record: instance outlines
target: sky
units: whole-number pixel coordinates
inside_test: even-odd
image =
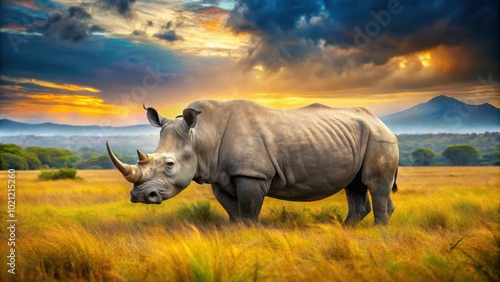
[[[0,11],[0,117],[22,122],[36,123],[49,122],[82,125],[118,126],[147,123],[142,105],[154,107],[166,117],[175,117],[192,101],[200,99],[247,99],[272,108],[285,109],[320,103],[334,107],[362,106],[380,116],[400,111],[439,95],[447,95],[472,104],[490,103],[500,107],[499,32],[499,4],[497,0],[456,1],[446,0],[368,0],[364,1],[346,0],[202,0],[198,1],[120,0],[14,0],[2,0]]]

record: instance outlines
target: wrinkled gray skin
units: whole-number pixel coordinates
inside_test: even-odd
[[[398,147],[396,137],[378,118],[362,108],[332,108],[318,104],[291,110],[277,110],[266,108],[250,101],[236,100],[227,102],[203,100],[193,102],[184,110],[183,115],[171,120],[163,117],[152,108],[147,108],[149,122],[155,126],[161,126],[160,141],[157,149],[146,157],[139,155],[141,160],[137,166],[129,166],[134,170],[123,175],[135,185],[131,191],[131,202],[157,203],[173,197],[187,187],[193,179],[198,183],[210,183],[215,196],[233,221],[257,221],[265,196],[292,201],[311,201],[323,199],[345,189],[348,203],[348,214],[344,225],[355,225],[370,212],[371,208],[367,193],[371,194],[375,223],[386,225],[394,209],[389,193],[398,189],[395,182],[398,168]]]

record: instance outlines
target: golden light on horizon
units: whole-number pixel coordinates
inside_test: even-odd
[[[306,106],[317,103],[332,107],[346,108],[353,107],[359,107],[376,108],[380,106],[386,107],[384,106],[395,99],[392,94],[385,95],[375,95],[372,97],[350,97],[349,92],[341,96],[324,97],[312,96],[301,96],[300,93],[288,95],[282,95],[274,93],[257,93],[249,99],[257,103],[270,108],[279,109],[292,109]]]
[[[37,93],[26,95],[33,101],[30,101],[39,105],[51,105],[52,113],[71,112],[90,114],[91,115],[108,114],[112,115],[120,113],[120,106],[106,104],[103,99],[98,97],[81,95],[66,95]]]
[[[82,86],[73,84],[59,84],[55,83],[31,78],[32,79],[20,78],[12,78],[5,76],[0,76],[0,80],[2,80],[16,83],[27,84],[32,84],[44,87],[63,90],[78,92],[79,91],[85,91],[95,93],[99,93],[102,91],[101,90],[94,88],[86,86]]]

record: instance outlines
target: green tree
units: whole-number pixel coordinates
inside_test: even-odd
[[[20,146],[13,144],[0,144],[0,152],[4,153],[8,153],[16,155],[21,155],[23,152],[22,148]]]
[[[5,170],[9,169],[8,164],[5,160],[1,153],[0,154],[0,170]]]
[[[481,162],[481,163],[485,165],[489,165],[500,166],[500,151],[494,151],[494,152],[487,154],[483,155]]]
[[[450,146],[441,154],[446,157],[452,165],[459,166],[473,165],[473,164],[477,163],[478,159],[478,153],[475,148],[471,146],[466,144],[456,145]]]
[[[86,160],[82,160],[75,164],[78,169],[113,169],[115,168],[108,155],[106,153],[105,155],[93,156]],[[127,156],[122,156],[118,154],[114,154],[124,163],[133,164],[137,162],[137,157]]]
[[[28,169],[32,170],[36,170],[40,168],[41,164],[40,160],[37,158],[35,154],[31,153],[25,153],[24,157],[27,163],[28,167]]]
[[[4,159],[4,160],[7,164],[7,169],[25,170],[28,169],[28,164],[26,160],[23,156],[16,155],[9,153],[0,153],[0,157]]]
[[[426,148],[422,148],[416,150],[411,153],[411,155],[413,159],[413,165],[420,166],[426,166],[430,165],[435,155],[432,151]]]
[[[75,163],[77,162],[79,158],[76,156],[65,156],[63,157],[58,157],[53,159],[50,164],[51,164],[50,167],[57,168],[61,168],[66,167],[71,168],[75,167]]]
[[[42,165],[47,165],[50,167],[63,167],[59,165],[62,163],[60,158],[71,157],[72,155],[70,151],[53,148],[32,147],[28,147],[27,146],[26,151],[35,154],[39,160],[40,160]]]
[[[5,155],[0,162],[2,169],[7,169],[11,168],[18,169],[32,169],[32,170],[40,168],[41,163],[35,154],[27,152],[17,145],[13,144],[0,144],[0,154],[8,154],[5,158]]]

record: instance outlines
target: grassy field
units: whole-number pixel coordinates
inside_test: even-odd
[[[343,229],[338,221],[347,214],[345,195],[340,193],[322,201],[307,203],[296,203],[266,199],[261,216],[262,224],[253,228],[229,223],[226,214],[214,198],[208,186],[194,184],[175,198],[158,205],[132,204],[129,200],[130,184],[124,180],[118,171],[78,171],[83,180],[38,181],[38,171],[20,171],[16,173],[17,182],[16,275],[7,274],[8,246],[4,239],[8,238],[7,221],[7,171],[0,171],[0,183],[4,194],[1,198],[1,221],[5,226],[0,229],[2,266],[0,281],[20,280],[41,281],[61,280],[102,281],[359,281],[500,281],[500,170],[493,167],[443,167],[419,168],[401,167],[399,174],[399,192],[392,195],[396,210],[387,229],[374,227],[372,213],[355,228]]]

